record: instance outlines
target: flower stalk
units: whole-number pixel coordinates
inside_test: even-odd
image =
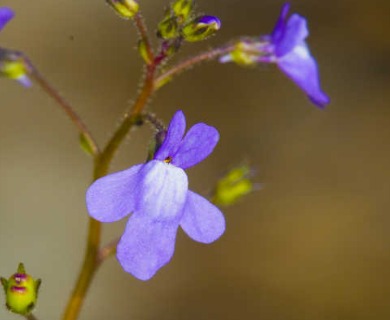
[[[58,92],[45,78],[31,62],[27,57],[23,57],[24,61],[26,65],[29,70],[29,75],[45,92],[47,94],[60,106],[77,128],[80,133],[88,143],[90,147],[92,153],[95,157],[99,152],[99,148],[97,143],[86,125],[79,116],[74,109]]]
[[[179,63],[163,73],[156,78],[154,84],[156,90],[160,89],[163,86],[167,83],[171,81],[173,77],[181,73],[190,69],[194,66],[201,63],[201,62],[210,61],[215,59],[230,52],[234,47],[233,45],[228,45],[213,49],[209,51],[201,53],[195,56],[189,58]]]

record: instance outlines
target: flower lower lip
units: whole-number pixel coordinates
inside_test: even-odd
[[[21,286],[12,286],[11,289],[12,293],[13,292],[23,293],[26,292],[26,288]]]

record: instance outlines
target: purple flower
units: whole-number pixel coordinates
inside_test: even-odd
[[[177,230],[179,225],[193,240],[204,243],[211,243],[220,237],[225,229],[225,220],[219,209],[204,198],[188,189],[188,179],[184,170],[198,163],[207,157],[213,150],[219,139],[218,131],[214,128],[203,123],[199,123],[193,126],[183,138],[185,130],[185,118],[182,111],[177,111],[171,121],[164,141],[152,160],[144,164],[135,165],[123,171],[108,175],[95,181],[89,188],[86,195],[87,208],[90,215],[95,219],[102,222],[113,222],[119,220],[133,212],[117,247],[117,257],[124,270],[142,280],[149,280],[163,266],[169,262],[173,255]]]
[[[14,17],[14,13],[10,8],[6,7],[0,7],[0,32],[8,22]]]
[[[304,91],[312,102],[321,108],[327,105],[330,101],[329,97],[321,90],[318,69],[315,59],[311,55],[305,40],[309,33],[308,32],[306,19],[297,14],[293,14],[287,20],[287,15],[290,8],[290,3],[285,3],[281,10],[278,20],[271,35],[263,38],[268,42],[264,49],[268,51],[269,55],[261,57],[259,61],[268,62],[273,62]]]
[[[24,86],[26,87],[31,86],[31,82],[25,73],[27,73],[26,66],[23,60],[20,56],[20,53],[12,50],[4,49],[0,47],[0,75],[16,80]],[[0,7],[0,31],[4,28],[7,23],[14,17],[14,12],[10,8],[6,7]]]

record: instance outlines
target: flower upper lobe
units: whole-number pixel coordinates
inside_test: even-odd
[[[287,2],[282,8],[279,18],[270,37],[272,50],[275,61],[281,70],[297,84],[308,96],[311,101],[319,107],[325,107],[330,101],[329,97],[321,90],[318,69],[315,59],[311,55],[308,47],[305,41],[309,33],[307,27],[306,19],[297,14],[293,14],[288,20],[287,16],[290,6]]]

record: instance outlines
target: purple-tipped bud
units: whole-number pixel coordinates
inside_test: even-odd
[[[205,15],[195,18],[183,27],[182,34],[186,42],[195,42],[204,40],[210,36],[214,34],[219,30],[221,26],[221,22],[218,18],[214,16]]]
[[[37,302],[38,295],[38,291],[41,283],[41,279],[35,279],[28,275],[25,271],[24,265],[20,262],[17,272],[11,276],[8,280],[5,278],[0,278],[4,291],[6,295],[6,305],[9,310],[17,314],[26,315],[30,314],[32,310],[35,306]]]

